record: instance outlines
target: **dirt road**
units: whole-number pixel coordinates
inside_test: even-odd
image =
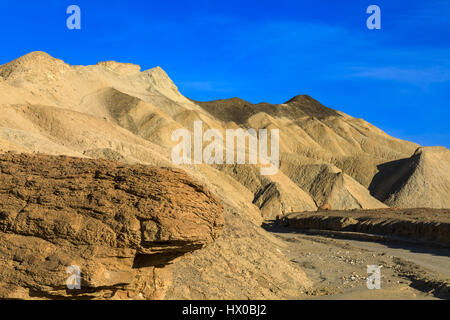
[[[306,272],[309,278],[315,282],[313,288],[300,294],[297,298],[308,299],[449,299],[450,275],[450,249],[413,245],[409,243],[383,243],[350,239],[339,239],[332,235],[304,233],[292,228],[276,226],[267,229],[283,240],[286,245],[282,249],[292,262],[299,264]],[[368,290],[366,283],[368,265],[382,266],[381,271],[381,289]]]

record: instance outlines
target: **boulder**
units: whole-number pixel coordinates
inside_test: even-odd
[[[0,298],[85,298],[131,298],[156,299],[164,296],[164,291],[171,282],[170,264],[184,255],[204,247],[219,237],[224,224],[222,206],[212,193],[190,178],[182,170],[138,165],[128,165],[110,161],[45,155],[5,154],[0,156]],[[68,289],[67,281],[78,276],[80,288]]]

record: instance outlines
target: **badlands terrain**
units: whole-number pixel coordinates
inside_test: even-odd
[[[194,101],[183,96],[165,72],[159,67],[142,71],[138,65],[108,61],[89,66],[72,66],[43,52],[32,52],[0,67],[0,298],[41,299],[215,299],[396,298],[414,299],[449,298],[450,258],[449,248],[450,168],[450,151],[444,147],[425,147],[392,137],[365,121],[326,107],[309,96],[299,95],[281,104],[253,104],[237,98],[207,102]],[[203,129],[280,129],[280,169],[275,175],[261,175],[260,164],[216,164],[176,165],[171,160],[171,151],[176,142],[171,139],[173,131],[184,127],[192,132],[194,121],[203,121]],[[382,265],[382,290],[368,290],[365,285],[366,269],[369,264]],[[81,289],[68,291],[66,267],[78,265],[82,276]]]

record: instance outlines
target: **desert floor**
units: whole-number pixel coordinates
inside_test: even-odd
[[[327,234],[319,232],[313,233],[294,229],[290,227],[275,226],[266,228],[277,237],[286,242],[286,246],[280,249],[295,263],[299,264],[314,283],[313,288],[297,298],[302,299],[436,299],[440,298],[449,299],[445,292],[440,292],[435,288],[448,286],[448,280],[450,276],[450,250],[446,248],[441,248],[425,245],[397,242],[379,242],[358,240],[348,234],[342,235]],[[369,290],[366,285],[367,265],[381,265],[381,289]]]

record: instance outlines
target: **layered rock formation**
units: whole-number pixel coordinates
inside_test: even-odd
[[[22,155],[0,155],[0,298],[140,298],[151,299],[164,297],[165,291],[171,283],[171,270],[167,265],[187,253],[203,248],[218,238],[223,228],[223,208],[216,198],[205,188],[191,179],[182,171],[138,165],[132,166],[109,161],[38,155],[39,156]],[[68,290],[66,286],[66,268],[76,266],[81,272],[81,289]]]
[[[413,209],[388,209],[340,211],[330,211],[311,214],[309,213],[290,213],[277,222],[281,225],[303,230],[324,231],[337,231],[336,235],[343,234],[354,237],[373,238],[383,241],[389,241],[401,239],[430,244],[446,247],[450,247],[450,228],[449,209],[430,209],[417,208]],[[374,235],[381,235],[382,237],[377,239]]]

